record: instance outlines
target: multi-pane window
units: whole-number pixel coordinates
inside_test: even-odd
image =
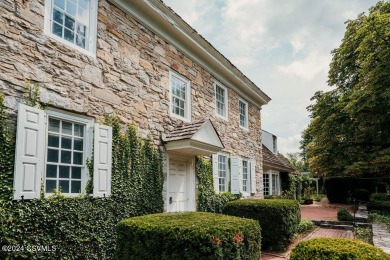
[[[216,110],[217,115],[218,115],[226,119],[227,119],[227,109],[228,111],[227,102],[227,92],[226,88],[223,87],[217,84],[216,84],[215,88]]]
[[[239,100],[239,116],[240,126],[244,128],[248,128],[248,103],[242,100]]]
[[[45,33],[50,36],[85,53],[95,55],[96,47],[97,23],[97,4],[98,0],[45,0],[45,7],[46,11],[45,20]]]
[[[242,160],[242,188],[243,192],[248,193],[249,191],[249,176],[250,172],[249,163],[247,160]]]
[[[81,185],[82,173],[85,166],[84,163],[84,155],[85,129],[84,125],[73,122],[58,119],[50,117],[48,124],[47,149],[46,171],[45,186],[46,193],[52,193],[54,189],[59,190],[63,193],[81,193]]]
[[[269,174],[263,174],[263,194],[266,195],[270,195],[269,190],[270,192],[269,187]]]
[[[219,187],[219,191],[222,192],[227,192],[228,190],[228,175],[227,160],[227,156],[225,155],[218,155],[218,173]]]
[[[272,195],[279,195],[279,175],[275,174],[272,174]]]
[[[184,78],[180,77],[177,75],[172,73],[171,76],[171,112],[172,114],[180,117],[185,119],[189,119],[190,115],[189,109],[190,99],[190,91],[189,81],[185,80]]]
[[[55,35],[59,37],[84,49],[88,49],[87,33],[89,29],[90,13],[90,0],[53,0],[51,32]]]

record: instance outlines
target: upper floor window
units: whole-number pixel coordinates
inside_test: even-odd
[[[96,47],[97,15],[97,0],[45,0],[45,6],[46,10],[45,17],[45,33],[66,44],[76,48],[86,53],[95,55]]]
[[[191,98],[190,85],[190,81],[181,76],[171,71],[170,76],[171,103],[170,107],[172,116],[177,117],[185,121],[191,121]]]
[[[215,93],[216,109],[216,113],[218,116],[223,118],[226,119],[228,118],[228,93],[226,88],[218,84],[215,84]]]
[[[248,103],[245,101],[241,99],[239,99],[239,119],[240,127],[247,129],[248,129]]]

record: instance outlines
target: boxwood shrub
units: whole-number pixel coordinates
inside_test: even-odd
[[[371,196],[371,200],[374,201],[390,201],[390,195],[386,193],[373,193]]]
[[[276,250],[283,249],[287,246],[290,240],[297,231],[301,219],[301,215],[299,205],[295,200],[277,200],[269,199],[265,200],[255,199],[250,200],[240,200],[229,202],[226,204],[223,210],[223,214],[236,216],[258,220],[262,229],[262,245],[267,248]]]
[[[338,211],[337,216],[338,221],[353,221],[353,217],[351,213],[347,210],[349,209],[344,208],[340,208]]]
[[[261,251],[261,230],[257,221],[212,213],[200,212],[183,212],[179,213],[169,213],[155,214],[121,220],[117,226],[117,242],[116,259],[231,259],[259,259]]]
[[[383,260],[390,259],[390,255],[383,252],[382,250],[364,242],[359,240],[355,240],[339,238],[317,238],[309,240],[300,242],[293,249],[289,260],[310,260],[314,259],[321,260],[335,259],[342,260]]]

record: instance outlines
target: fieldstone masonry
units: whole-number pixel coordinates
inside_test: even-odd
[[[210,117],[221,138],[228,153],[256,159],[257,189],[259,198],[263,196],[262,169],[261,122],[259,109],[249,102],[249,131],[239,128],[239,114],[238,101],[239,95],[228,86],[229,100],[229,116],[228,121],[215,117],[214,76],[187,57],[182,54],[179,49],[164,40],[106,0],[99,0],[97,34],[97,46],[96,57],[84,54],[44,34],[44,0],[1,0],[0,5],[0,87],[6,98],[6,105],[14,111],[21,100],[26,81],[35,82],[40,85],[42,102],[47,102],[52,106],[98,118],[107,113],[117,113],[124,124],[135,123],[143,134],[152,133],[156,145],[160,145],[160,134],[172,129],[183,122],[169,116],[169,71],[174,70],[191,81],[192,121]]]

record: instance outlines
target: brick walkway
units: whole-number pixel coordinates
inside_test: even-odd
[[[315,202],[311,205],[301,205],[301,219],[318,220],[337,220],[337,213],[339,208],[345,208],[349,209],[352,214],[352,205],[334,204],[329,204],[326,198],[319,202]],[[300,241],[306,240],[314,238],[347,238],[354,239],[354,235],[352,231],[348,230],[329,229],[323,228],[316,228],[311,232],[307,235],[294,242],[284,254],[278,255],[275,253],[262,252],[261,259],[264,260],[282,260],[289,259],[290,252],[295,245]]]
[[[315,238],[347,238],[354,239],[354,235],[352,231],[348,230],[329,229],[323,228],[316,228],[310,233],[305,237],[299,240],[302,241],[307,240]],[[278,260],[289,259],[289,255],[294,245],[300,241],[296,241],[296,243],[292,246],[290,246],[289,250],[285,253],[282,256],[270,253],[264,252],[262,252],[261,260]]]

